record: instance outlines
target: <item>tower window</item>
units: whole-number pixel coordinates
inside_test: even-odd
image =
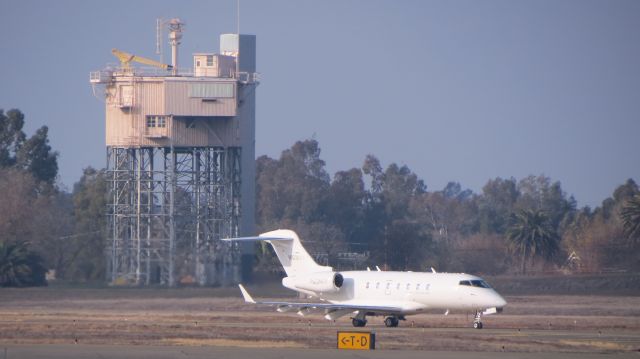
[[[166,116],[147,116],[146,119],[146,127],[149,128],[165,128],[166,126]]]
[[[156,117],[152,116],[148,116],[146,119],[146,127],[151,128],[156,127]]]
[[[213,66],[214,62],[214,56],[212,55],[207,55],[206,58],[206,63],[208,67],[209,67]]]

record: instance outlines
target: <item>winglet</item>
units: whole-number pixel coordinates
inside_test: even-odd
[[[250,295],[247,291],[242,285],[243,284],[238,284],[244,299],[246,303],[256,303],[255,301]]]

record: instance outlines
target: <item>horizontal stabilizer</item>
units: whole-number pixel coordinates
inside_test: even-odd
[[[254,237],[244,237],[230,238],[226,238],[220,239],[223,241],[289,241],[293,240],[293,238],[283,237],[268,237],[256,236]]]

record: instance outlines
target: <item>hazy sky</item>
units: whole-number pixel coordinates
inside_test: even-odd
[[[277,156],[296,141],[314,136],[320,143],[329,173],[361,165],[366,154],[376,154],[386,167],[390,162],[404,163],[424,179],[430,190],[441,190],[448,181],[455,180],[478,193],[489,178],[544,174],[557,181],[583,205],[597,205],[628,178],[640,179],[640,1],[540,1],[363,1],[347,0],[289,1],[241,0],[241,32],[258,35],[258,68],[263,80],[257,90],[257,155]],[[191,64],[191,53],[217,51],[219,34],[236,30],[236,2],[231,0],[205,1],[64,1],[0,0],[0,21],[3,25],[3,37],[0,43],[0,109],[20,108],[26,115],[29,136],[39,125],[49,125],[52,148],[60,152],[60,178],[70,189],[85,166],[104,167],[107,159],[104,141],[104,104],[92,96],[89,73],[117,60],[109,53],[112,47],[155,59],[155,18],[179,17],[187,23],[180,58],[182,65]]]

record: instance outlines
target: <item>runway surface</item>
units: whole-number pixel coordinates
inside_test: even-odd
[[[410,359],[416,358],[445,359],[463,358],[484,359],[509,358],[536,359],[559,358],[559,353],[512,353],[439,351],[407,351],[399,350],[351,351],[332,349],[255,348],[201,347],[166,346],[77,345],[12,345],[0,346],[0,359],[89,359],[93,358],[128,359],[148,358],[163,359],[186,358],[193,359],[208,358],[257,358],[274,359],[289,358],[312,359],[343,358],[379,358]],[[618,359],[639,357],[639,353],[598,354],[586,353],[562,353],[560,357],[570,359],[611,358]]]
[[[273,358],[296,357],[305,358],[358,357],[358,352],[338,352],[335,348],[337,330],[354,330],[348,317],[332,322],[324,320],[321,315],[300,316],[294,313],[277,313],[271,307],[249,306],[237,297],[210,297],[210,289],[180,291],[160,290],[127,290],[113,289],[87,290],[50,288],[33,290],[0,290],[0,359],[4,359],[3,348],[7,347],[7,358],[212,358],[239,357]],[[588,358],[605,354],[616,356],[640,358],[640,296],[510,296],[508,309],[503,314],[483,318],[485,328],[481,330],[470,328],[473,317],[463,313],[428,313],[410,317],[397,328],[385,328],[381,317],[371,317],[366,327],[357,330],[376,331],[376,353],[367,353],[366,357],[379,357],[409,358],[426,356],[440,358],[490,358],[499,357],[550,358],[559,357]]]

